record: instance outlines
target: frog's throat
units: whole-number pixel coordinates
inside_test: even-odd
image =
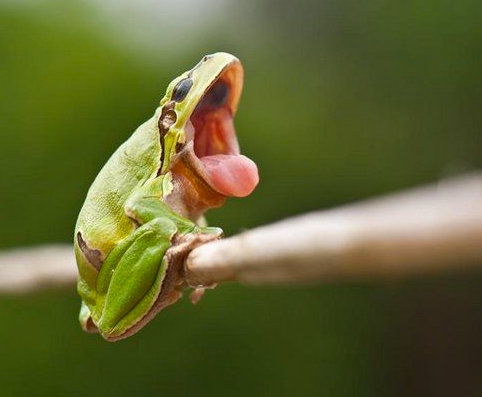
[[[204,167],[194,151],[194,145],[192,141],[186,144],[183,149],[176,157],[171,167],[172,179],[172,188],[170,193],[163,199],[169,207],[181,215],[196,222],[208,209],[221,207],[226,200],[226,196],[216,191],[206,182],[208,178]]]

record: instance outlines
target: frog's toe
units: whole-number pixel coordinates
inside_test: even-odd
[[[83,330],[90,333],[97,333],[98,329],[93,320],[89,309],[87,305],[82,301],[81,309],[80,312],[79,317],[79,321]]]

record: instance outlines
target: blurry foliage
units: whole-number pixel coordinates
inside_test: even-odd
[[[208,214],[212,224],[222,226],[228,234],[294,214],[344,203],[479,167],[482,163],[480,126],[482,94],[481,66],[482,30],[480,19],[481,3],[440,1],[415,2],[297,1],[260,0],[233,3],[233,11],[220,26],[210,26],[185,49],[155,46],[141,54],[106,39],[105,30],[94,10],[78,2],[42,2],[21,8],[0,5],[1,60],[0,65],[0,199],[0,247],[71,240],[74,222],[88,187],[107,157],[153,112],[170,79],[193,65],[203,54],[224,49],[239,56],[246,67],[245,92],[236,122],[242,150],[259,164],[261,179],[259,188],[250,198],[229,201],[224,207]],[[78,300],[74,293],[53,293],[21,299],[4,299],[0,302],[2,354],[0,365],[0,396],[206,395],[349,396],[396,395],[408,382],[396,376],[397,362],[403,363],[403,353],[393,354],[407,318],[397,315],[397,307],[409,312],[418,303],[412,289],[403,286],[341,285],[291,289],[250,289],[227,284],[208,294],[197,308],[185,301],[167,310],[137,336],[114,345],[80,331],[76,319]],[[423,286],[443,291],[452,283],[442,279]],[[176,47],[175,33],[159,28],[159,35],[172,35],[171,46]],[[476,292],[468,300],[481,303]],[[451,282],[463,286],[466,280]]]

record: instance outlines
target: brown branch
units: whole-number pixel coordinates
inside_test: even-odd
[[[230,238],[206,244],[193,250],[186,261],[186,275],[189,283],[194,286],[231,281],[253,284],[261,284],[323,282],[332,280],[369,279],[401,277],[423,274],[435,274],[446,271],[461,271],[470,267],[482,267],[482,174],[476,174],[426,187],[325,211],[317,212],[259,227]],[[0,293],[20,293],[59,286],[73,287],[77,274],[71,246],[56,245],[7,251],[0,253]]]
[[[5,251],[0,253],[0,293],[7,294],[18,294],[56,287],[73,287],[77,277],[77,270],[73,254],[72,245],[52,245],[17,249]]]
[[[316,212],[254,229],[230,238],[204,245],[191,252],[186,265],[187,278],[191,285],[199,285],[233,281],[255,284],[322,282],[337,279],[343,280],[399,277],[447,271],[460,271],[469,266],[482,266],[482,174],[477,174],[417,189],[327,211]]]

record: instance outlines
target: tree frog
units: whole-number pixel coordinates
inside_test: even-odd
[[[243,82],[243,69],[239,60],[229,53],[216,53],[203,57],[198,64],[172,81],[153,116],[134,131],[131,137],[118,148],[103,167],[89,189],[75,227],[74,246],[79,275],[78,291],[82,299],[80,322],[85,331],[99,332],[108,342],[128,337],[143,327],[162,309],[178,300],[186,284],[183,278],[183,260],[196,245],[221,237],[222,229],[205,226],[203,214],[207,209],[221,206],[227,197],[245,197],[253,191],[259,180],[257,167],[253,161],[241,155],[233,122],[240,98]]]

